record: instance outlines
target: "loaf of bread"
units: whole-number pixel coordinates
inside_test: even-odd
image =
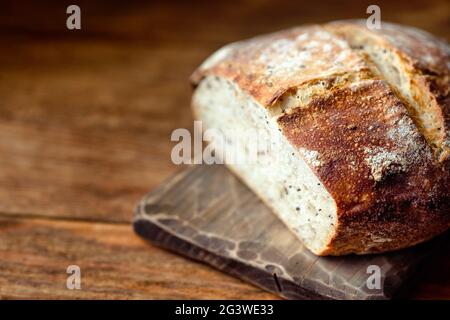
[[[364,21],[338,21],[327,24],[299,27],[227,45],[208,58],[192,75],[191,80],[195,88],[191,105],[197,119],[202,120],[204,129],[215,128],[223,132],[225,139],[211,137],[210,143],[215,150],[224,144],[235,153],[251,152],[242,146],[242,140],[255,144],[262,163],[226,161],[227,166],[249,186],[279,217],[311,251],[318,255],[364,254],[391,251],[418,244],[446,231],[450,225],[449,165],[450,161],[450,48],[446,42],[418,29],[383,22],[381,30],[367,30]],[[250,127],[262,133],[255,142],[244,134]]]

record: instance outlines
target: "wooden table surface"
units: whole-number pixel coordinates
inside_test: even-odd
[[[214,50],[228,42],[300,24],[348,18],[364,18],[370,2],[358,1],[262,1],[142,2],[130,1],[77,1],[82,13],[82,31],[68,31],[65,26],[67,3],[55,1],[20,1],[2,2],[0,8],[0,298],[88,298],[153,299],[196,298],[271,299],[275,296],[203,265],[172,254],[144,242],[133,233],[130,223],[134,207],[140,198],[178,169],[170,160],[172,130],[182,127],[193,129],[189,105],[191,90],[186,79],[194,68]],[[417,26],[449,40],[450,30],[450,8],[447,0],[426,1],[379,1],[383,19]],[[407,294],[414,298],[450,298],[450,256],[448,252],[429,265],[426,274]],[[79,264],[81,271],[81,290],[67,290],[66,285],[66,267]]]

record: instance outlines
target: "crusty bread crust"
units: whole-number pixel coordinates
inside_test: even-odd
[[[450,61],[450,47],[444,42],[423,31],[411,27],[401,26],[395,24],[385,23],[382,29],[368,30],[362,21],[357,20],[352,23],[338,21],[324,27],[331,32],[345,39],[355,50],[360,51],[359,44],[363,47],[369,45],[378,48],[376,54],[378,59],[382,59],[386,65],[391,67],[402,74],[410,96],[422,109],[422,113],[409,109],[411,115],[420,129],[431,146],[436,158],[441,162],[450,160]],[[428,117],[431,112],[433,116],[434,128],[429,128],[420,121],[421,116]],[[385,55],[387,51],[396,56],[399,62],[398,64],[387,61]],[[368,56],[364,57],[370,60]]]
[[[207,60],[191,77],[195,86],[207,75],[219,76],[233,82],[255,99],[257,103],[278,115],[277,121],[284,135],[295,148],[317,152],[319,159],[304,158],[336,202],[338,221],[334,236],[318,255],[331,255],[377,253],[408,247],[427,240],[445,231],[450,227],[450,181],[448,147],[450,107],[449,88],[450,61],[448,45],[425,33],[390,24],[381,33],[365,30],[379,38],[383,45],[395,47],[407,65],[402,66],[418,76],[412,79],[421,84],[416,86],[435,103],[439,110],[443,125],[438,154],[424,135],[421,127],[411,113],[406,101],[378,74],[374,73],[363,57],[358,54],[345,39],[346,34],[362,28],[360,22],[341,22],[322,26],[309,26],[292,29],[232,44],[220,50]],[[282,101],[297,94],[297,103],[285,106]],[[305,97],[298,97],[300,90],[311,92]]]

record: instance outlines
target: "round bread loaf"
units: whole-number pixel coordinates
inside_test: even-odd
[[[332,255],[377,253],[408,247],[427,240],[447,230],[450,225],[450,188],[449,184],[450,152],[450,48],[448,44],[421,30],[383,22],[380,30],[367,30],[364,21],[340,21],[327,24],[299,27],[227,45],[208,58],[191,77],[195,89],[192,105],[196,117],[203,121],[203,127],[219,129],[224,133],[227,147],[235,153],[247,153],[249,148],[242,148],[242,142],[249,128],[257,129],[269,143],[253,140],[262,163],[226,163],[252,190],[260,196],[311,251],[319,255]],[[211,138],[211,145],[219,150],[223,139]]]

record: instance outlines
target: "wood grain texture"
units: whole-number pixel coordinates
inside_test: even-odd
[[[170,160],[170,132],[177,127],[189,127],[190,119],[189,111],[172,118],[181,104],[173,101],[173,92],[183,93],[184,100],[188,101],[189,87],[184,79],[158,76],[157,68],[173,64],[179,54],[173,50],[151,51],[129,46],[126,57],[123,49],[113,45],[60,43],[56,52],[50,51],[47,43],[35,42],[25,44],[10,44],[18,55],[28,53],[20,67],[11,64],[2,70],[0,92],[0,128],[2,135],[0,140],[1,166],[8,169],[0,171],[0,183],[8,187],[0,190],[0,211],[21,213],[28,212],[48,216],[59,216],[108,221],[130,221],[131,210],[140,197],[175,169]],[[0,55],[5,56],[9,54],[2,51]],[[144,75],[142,68],[147,70]]]
[[[207,263],[221,270],[258,285],[285,298],[294,299],[388,299],[397,296],[407,282],[443,240],[442,238],[407,249],[385,254],[335,257],[318,257],[311,253],[303,245],[256,195],[223,166],[210,166],[205,165],[191,167],[182,172],[145,197],[137,208],[134,223],[135,230],[138,234],[156,244],[184,255]],[[368,269],[372,265],[380,268],[381,287],[375,289],[367,287]],[[438,254],[449,254],[439,250]]]
[[[56,221],[43,219],[0,218],[0,298],[5,299],[25,298],[46,299],[52,298],[65,299],[211,299],[219,298],[234,299],[273,299],[272,295],[228,276],[212,271],[206,266],[191,262],[162,250],[148,245],[134,235],[129,225],[64,221]],[[66,280],[68,276],[65,269],[70,265],[78,265],[81,270],[81,290],[70,290],[66,288]]]
[[[271,296],[247,285],[219,290],[214,284],[217,278],[235,281],[197,263],[177,257],[142,243],[131,231],[132,210],[141,197],[178,169],[170,161],[170,134],[174,128],[192,128],[192,118],[188,107],[191,92],[187,80],[190,74],[212,51],[229,42],[300,24],[350,18],[362,18],[370,1],[351,0],[341,1],[321,1],[311,5],[311,1],[268,1],[244,0],[231,4],[227,1],[109,1],[76,1],[82,9],[82,30],[74,32],[65,28],[67,2],[39,0],[2,1],[0,8],[0,182],[0,216],[11,226],[11,232],[0,231],[1,294],[3,298],[64,297],[167,298],[171,297],[202,298],[254,298]],[[61,290],[61,267],[53,267],[54,275],[45,272],[57,240],[62,238],[58,252],[69,252],[72,257],[81,257],[87,249],[79,250],[71,241],[87,239],[100,242],[92,247],[99,251],[109,237],[104,229],[93,226],[122,230],[123,246],[135,246],[133,259],[140,260],[139,255],[149,255],[142,264],[158,265],[159,277],[146,273],[146,277],[164,282],[165,290],[143,282],[139,294],[134,295],[132,287],[112,278],[88,293]],[[449,40],[449,2],[445,0],[406,1],[377,1],[382,9],[382,19],[417,26]],[[428,275],[410,293],[416,298],[450,298],[449,257],[431,265]],[[90,258],[91,268],[110,266],[104,255],[104,261]],[[39,243],[40,253],[33,253],[34,242]],[[202,270],[201,276],[192,276],[197,268]],[[173,260],[181,264],[179,268],[172,269]],[[27,241],[15,236],[18,231]],[[64,231],[76,236],[64,237]],[[119,256],[125,259],[124,252],[119,250]],[[133,263],[126,265],[132,271]]]

